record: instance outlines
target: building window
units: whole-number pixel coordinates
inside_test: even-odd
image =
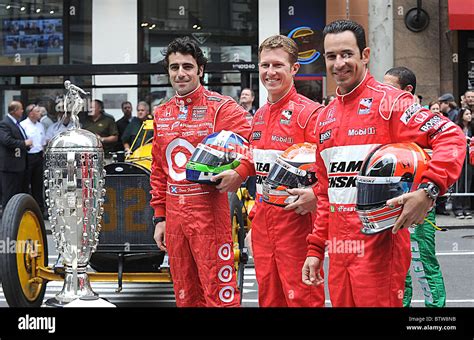
[[[63,1],[59,0],[46,1],[48,2],[36,1],[12,1],[0,3],[0,22],[1,42],[0,65],[26,65],[49,64],[63,64],[64,41]]]
[[[181,1],[165,0],[139,0],[139,20],[140,40],[144,43],[141,47],[141,62],[156,62],[162,59],[161,51],[174,38],[182,36],[190,36],[198,42],[210,62],[219,62],[256,61],[258,46],[258,0],[185,0]]]
[[[139,28],[139,62],[157,63],[163,59],[163,51],[172,40],[178,37],[188,36],[199,44],[209,63],[257,62],[258,46],[258,0],[139,0]],[[239,72],[210,72],[205,69],[204,81],[207,88],[232,97],[237,100],[240,93],[242,83],[246,83],[256,91],[258,87],[258,80],[256,75],[244,75]],[[150,88],[144,89],[140,96],[147,99],[153,106],[163,102],[174,95],[174,90],[170,87],[167,74],[156,74],[148,76],[140,76],[139,84],[150,84]],[[250,81],[243,81],[246,76]]]
[[[68,48],[69,54],[66,61],[69,64],[92,64],[92,0],[71,0],[67,1],[64,1],[69,3],[67,12],[69,23],[68,31],[69,49]]]

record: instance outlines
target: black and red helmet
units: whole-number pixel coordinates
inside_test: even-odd
[[[365,234],[375,234],[393,227],[402,210],[402,206],[398,205],[393,208],[387,206],[386,201],[406,193],[417,190],[418,186],[421,182],[423,172],[426,170],[430,157],[421,147],[414,143],[394,143],[380,146],[373,150],[365,159],[356,181],[357,187],[357,199],[356,210],[363,225],[361,231]]]

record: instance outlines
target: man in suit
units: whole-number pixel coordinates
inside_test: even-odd
[[[23,106],[21,102],[13,101],[8,105],[8,113],[0,123],[0,174],[3,194],[2,197],[2,204],[4,208],[7,203],[16,193],[27,192],[26,181],[25,179],[27,166],[27,151],[33,144],[32,140],[26,138],[26,134],[20,125],[19,121],[23,113]]]

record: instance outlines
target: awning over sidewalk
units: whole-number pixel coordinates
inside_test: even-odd
[[[474,0],[448,0],[449,27],[450,30],[474,30]]]

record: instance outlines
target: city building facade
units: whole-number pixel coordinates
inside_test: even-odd
[[[423,96],[423,105],[447,92],[453,93],[457,101],[468,88],[474,88],[474,0],[311,0],[90,0],[0,0],[0,94],[1,116],[5,115],[8,103],[14,99],[21,100],[24,105],[35,103],[45,106],[49,113],[61,110],[61,97],[64,92],[64,81],[69,80],[91,92],[91,99],[102,99],[106,111],[117,118],[121,116],[120,104],[127,100],[135,105],[142,99],[156,106],[173,95],[166,73],[160,63],[163,48],[175,37],[189,35],[199,43],[209,60],[204,79],[206,87],[237,98],[242,87],[250,87],[255,91],[257,103],[264,103],[267,94],[258,79],[258,45],[268,36],[280,33],[292,37],[299,46],[301,68],[295,79],[298,90],[310,98],[318,100],[335,93],[335,83],[326,75],[323,53],[322,30],[327,23],[340,18],[349,18],[362,24],[366,29],[368,44],[371,48],[370,71],[380,81],[385,71],[393,66],[406,66],[416,73],[418,80],[417,94]]]

